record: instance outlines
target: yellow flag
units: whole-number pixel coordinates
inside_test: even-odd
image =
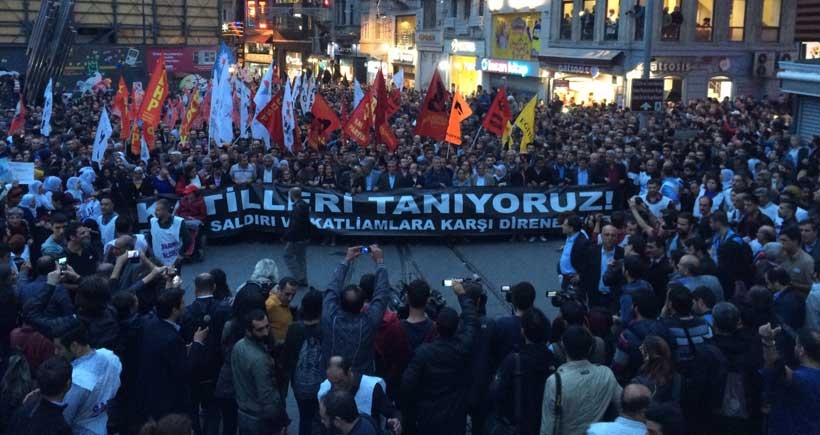
[[[508,120],[501,139],[502,141],[502,149],[511,149],[512,145],[512,134],[511,136],[512,128],[512,124]]]
[[[523,109],[515,121],[514,125],[522,131],[522,138],[520,144],[519,152],[523,153],[527,153],[527,146],[534,141],[536,97],[535,95],[528,104]]]
[[[461,130],[460,123],[473,114],[472,110],[468,103],[463,98],[456,90],[449,118],[448,127],[446,133],[446,141],[455,145],[459,145],[462,143],[461,138]]]

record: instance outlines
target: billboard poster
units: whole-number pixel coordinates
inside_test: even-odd
[[[493,16],[493,26],[492,57],[506,59],[527,60],[536,59],[541,49],[541,13],[536,12],[530,13],[501,14]]]

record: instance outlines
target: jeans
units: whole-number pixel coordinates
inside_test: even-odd
[[[306,249],[309,241],[290,241],[286,243],[285,248],[284,260],[293,278],[301,283],[303,283],[307,281]]]
[[[272,428],[266,428],[266,421],[255,417],[241,411],[238,411],[238,435],[268,435]]]
[[[218,400],[214,398],[214,394],[215,382],[202,382],[194,385],[192,390],[193,408],[194,406],[192,415],[196,417],[193,421],[193,428],[196,435],[218,435],[219,431],[220,415],[221,414]]]
[[[318,429],[316,425],[319,408],[318,400],[315,397],[311,399],[297,399],[297,403],[299,414],[299,435],[312,435],[318,432],[313,429]]]
[[[232,398],[219,398],[218,401],[221,409],[222,421],[222,429],[223,427],[222,435],[236,435],[237,433],[238,418],[237,413],[238,413],[236,401]]]

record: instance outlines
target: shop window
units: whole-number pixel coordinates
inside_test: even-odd
[[[714,0],[698,0],[696,22],[696,27],[695,40],[701,42],[707,42],[712,40],[713,28]]]
[[[620,0],[607,0],[607,11],[605,21],[605,25],[604,40],[618,40],[618,33],[620,13]]]
[[[583,9],[580,13],[581,33],[581,40],[594,40],[595,20],[595,0],[583,0]]]
[[[664,80],[664,101],[675,102],[680,102],[682,98],[682,86],[683,82],[681,78],[675,77],[665,77]]]
[[[728,40],[733,41],[743,41],[745,36],[745,22],[746,0],[731,0],[730,4],[729,19]]]
[[[572,38],[572,21],[574,13],[574,0],[564,0],[562,3],[561,17],[560,30],[560,39],[564,39],[568,40]]]
[[[727,98],[732,99],[732,91],[733,85],[731,80],[727,77],[714,77],[708,81],[707,98],[722,101]]]
[[[682,0],[664,0],[662,15],[662,39],[666,41],[676,41],[680,40],[680,33],[683,22],[682,4]]]
[[[762,15],[762,27],[761,40],[767,42],[775,42],[779,40],[779,36],[781,15],[781,0],[763,0]]]
[[[641,0],[636,0],[635,5],[626,14],[633,16],[635,20],[634,39],[637,41],[643,40],[644,33],[645,29],[645,6],[641,4]]]
[[[415,45],[415,39],[416,21],[415,16],[404,16],[396,18],[396,45],[400,46],[411,47]]]

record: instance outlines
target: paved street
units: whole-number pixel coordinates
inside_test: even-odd
[[[532,281],[536,288],[536,305],[546,313],[550,320],[554,319],[557,311],[544,296],[545,289],[555,289],[558,285],[556,267],[560,254],[557,250],[562,243],[555,238],[546,243],[479,242],[463,243],[450,247],[431,239],[422,243],[415,242],[398,244],[390,243],[382,245],[391,283],[396,287],[401,280],[407,282],[418,277],[426,279],[434,289],[438,288],[447,299],[448,305],[457,306],[452,290],[441,288],[441,280],[447,278],[462,278],[477,275],[482,278],[488,291],[488,315],[499,316],[509,313],[510,309],[499,289],[503,285],[510,285],[523,280]],[[208,246],[206,262],[183,266],[183,276],[188,300],[193,298],[192,282],[196,274],[218,266],[226,271],[231,288],[235,289],[243,283],[250,274],[256,261],[265,257],[273,258],[279,266],[280,276],[285,276],[288,272],[282,259],[283,245],[278,243],[261,243],[240,243]],[[337,262],[343,259],[345,247],[341,245],[334,247],[314,245],[308,249],[308,271],[310,284],[322,290],[326,287]],[[372,259],[360,257],[353,265],[352,281],[357,282],[361,274],[374,271]],[[292,396],[288,398],[288,414],[293,421],[289,433],[295,433],[298,414],[295,401]],[[299,293],[294,303],[298,304],[303,293]]]

